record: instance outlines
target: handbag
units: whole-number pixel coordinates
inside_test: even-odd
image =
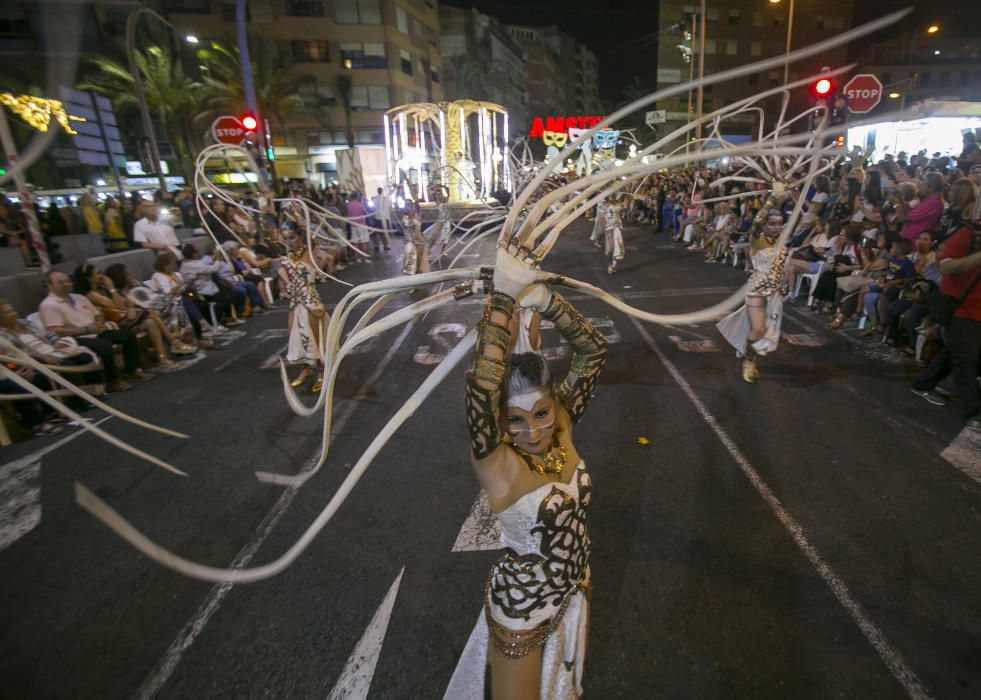
[[[802,260],[808,262],[819,262],[823,259],[811,245],[794,251],[791,257],[794,259]]]
[[[942,326],[948,326],[953,318],[956,310],[967,298],[971,293],[981,277],[981,271],[975,274],[974,279],[965,292],[958,298],[942,293],[937,289],[932,296],[928,305],[930,317],[938,324]]]

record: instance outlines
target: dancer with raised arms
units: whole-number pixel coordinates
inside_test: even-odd
[[[571,427],[581,418],[593,392],[606,355],[606,339],[565,300],[538,279],[543,275],[505,249],[499,250],[494,275],[494,289],[481,320],[472,370],[468,375],[466,395],[473,467],[501,524],[505,555],[493,565],[483,595],[481,612],[444,697],[455,700],[486,698],[485,687],[490,687],[492,698],[575,698],[581,696],[590,588],[589,545],[584,514],[590,498],[590,477],[574,445]],[[509,322],[516,306],[534,309],[551,322],[574,350],[569,375],[554,389],[547,364],[540,354],[506,355],[510,340]]]

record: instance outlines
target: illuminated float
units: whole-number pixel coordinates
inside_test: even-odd
[[[445,194],[450,204],[484,204],[497,192],[511,189],[510,161],[505,156],[509,139],[508,112],[499,105],[490,102],[459,100],[451,102],[405,104],[388,110],[384,116],[386,163],[388,182],[396,197],[423,203],[435,202],[439,191]]]

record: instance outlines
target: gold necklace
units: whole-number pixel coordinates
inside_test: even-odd
[[[511,447],[525,462],[529,469],[543,476],[560,476],[567,461],[567,451],[561,444],[559,438],[559,431],[557,428],[553,434],[550,446],[541,463],[535,461],[534,455],[520,448],[515,443],[509,443]],[[559,452],[555,454],[556,447]]]

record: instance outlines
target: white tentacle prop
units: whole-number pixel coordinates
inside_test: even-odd
[[[230,569],[199,564],[171,552],[143,534],[104,501],[79,482],[75,484],[76,502],[109,527],[138,550],[158,563],[186,576],[211,582],[248,583],[266,579],[281,572],[300,556],[334,516],[377,455],[399,428],[408,420],[431,393],[468,354],[476,339],[476,330],[471,330],[450,352],[395,414],[372,441],[328,503],[299,539],[283,554],[271,563],[251,568]]]
[[[707,160],[711,155],[701,151],[684,156],[674,155],[647,164],[634,162],[605,173],[599,173],[544,193],[536,203],[540,189],[552,188],[551,169],[599,130],[656,101],[701,86],[710,85],[807,58],[889,26],[904,17],[910,9],[891,14],[814,45],[780,56],[665,89],[629,104],[586,131],[531,177],[530,181],[516,193],[514,204],[500,228],[500,241],[510,249],[520,242],[536,243],[541,240],[540,258],[546,256],[556,239],[550,228],[566,225],[603,191],[621,187],[612,180],[621,177],[628,182],[639,180],[658,169]],[[182,574],[209,581],[239,583],[257,581],[279,573],[293,562],[332,518],[383,446],[469,351],[477,332],[472,329],[434,370],[378,434],[309,528],[274,562],[248,569],[229,569],[198,564],[169,551],[149,539],[82,485],[76,483],[76,499],[81,505],[149,557]],[[410,288],[477,276],[477,270],[452,268],[440,272],[385,280],[355,287],[346,294],[322,337],[325,362],[333,379],[344,355],[374,334],[403,323],[450,297],[447,291],[372,321],[391,295]],[[776,136],[767,142],[726,148],[726,152],[745,160],[744,166],[756,170],[765,181],[778,177],[781,157],[796,157],[811,167],[801,186],[808,186],[821,167],[819,143],[809,136]],[[552,282],[562,282],[641,320],[662,324],[691,323],[708,320],[728,311],[741,302],[745,288],[707,309],[685,314],[656,314],[632,307],[600,289],[579,281],[556,277]],[[317,470],[326,458],[333,387],[320,395],[314,410],[326,405],[321,458],[311,471]],[[353,305],[375,299],[344,343],[338,343]],[[799,218],[804,202],[800,196],[775,245],[785,245]],[[269,475],[271,480],[297,489],[306,479],[306,472],[292,477]],[[563,200],[558,212],[542,221],[549,204]],[[837,131],[822,124],[817,135],[818,140]],[[731,107],[706,116],[702,121],[719,120]],[[747,110],[758,95],[742,101],[735,108]],[[488,233],[476,233],[464,249]],[[597,187],[584,195],[583,188]]]

